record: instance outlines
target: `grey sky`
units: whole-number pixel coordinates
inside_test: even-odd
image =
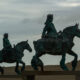
[[[79,16],[80,10],[79,12],[80,4],[79,0],[0,0],[0,18],[1,30],[0,32],[2,33],[9,30],[9,31],[11,34],[13,30],[14,33],[14,31],[18,34],[17,32],[19,32],[18,30],[19,28],[20,30],[20,33],[22,34],[23,31],[24,32],[25,29],[26,28],[27,30],[25,31],[26,33],[28,29],[29,32],[31,31],[29,31],[32,27],[34,29],[38,29],[42,23],[42,26],[45,21],[46,17],[46,15],[49,13],[53,13],[55,18],[54,21],[57,19],[58,19],[57,24],[58,22],[59,24],[61,20],[62,21],[61,19],[59,22],[59,17],[60,19],[62,16],[62,20],[63,18],[67,21],[68,20],[69,22],[68,17],[68,15],[70,19],[70,16],[74,18],[73,19],[75,18],[74,15],[78,17],[79,18],[77,15],[74,14],[78,14]],[[67,14],[67,19],[66,17]],[[21,33],[21,31],[22,29],[22,32]],[[15,29],[16,27],[17,29]],[[8,29],[5,29],[6,28]],[[35,30],[34,31],[35,33]]]
[[[78,22],[80,23],[80,0],[0,0],[0,46],[1,44],[0,49],[2,49],[2,35],[6,32],[8,32],[10,36],[11,43],[14,44],[15,44],[23,40],[29,39],[29,42],[32,46],[33,48],[33,43],[32,45],[33,40],[36,40],[40,38],[42,30],[43,29],[46,18],[46,16],[49,12],[50,13],[54,14],[54,23],[56,27],[57,31],[62,30],[66,27],[70,25],[74,25],[77,21]],[[59,64],[59,59],[60,61],[61,57],[51,56],[53,57],[49,56],[46,55],[42,57],[41,58],[45,64]],[[26,62],[26,64],[30,64],[30,61],[32,57],[35,52],[34,53],[34,50],[32,54],[25,54],[24,61],[27,61],[28,58],[28,62]],[[75,39],[74,41],[76,45],[73,49],[77,52],[79,53],[80,52],[79,47],[80,46],[77,41],[80,39],[76,38]],[[70,58],[66,61],[69,61],[73,59],[74,58],[67,56]],[[54,60],[53,61],[53,62],[50,61]],[[78,50],[77,48],[78,46]],[[48,58],[50,59],[47,59]]]

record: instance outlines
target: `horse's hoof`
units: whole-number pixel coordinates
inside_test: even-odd
[[[74,67],[73,66],[72,71],[75,71],[76,68]]]
[[[77,61],[72,61],[72,71],[75,71],[77,65]]]
[[[34,70],[38,71],[38,68],[36,67],[34,67]]]
[[[19,75],[22,73],[19,71],[14,71]]]
[[[41,66],[41,71],[44,72],[43,66],[42,68]]]
[[[20,73],[22,72],[17,72],[18,75],[22,74]]]
[[[22,72],[26,69],[21,69],[21,73]]]

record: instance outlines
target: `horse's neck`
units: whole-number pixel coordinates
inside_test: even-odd
[[[15,48],[22,53],[24,52],[24,47],[23,49],[22,45],[16,45]]]
[[[69,39],[70,41],[74,41],[73,40],[75,36],[69,33],[64,33],[65,37]]]
[[[68,39],[73,41],[74,37],[75,37],[74,32],[75,28],[73,26],[69,26],[71,27],[68,27],[63,30],[63,34],[65,34]]]
[[[69,40],[72,41],[73,41],[74,37],[75,36],[68,36]]]

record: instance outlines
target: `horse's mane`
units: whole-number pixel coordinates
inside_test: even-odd
[[[74,26],[68,26],[70,27],[66,27],[63,31],[63,33],[69,33],[73,32],[74,28]]]
[[[16,46],[18,46],[24,43],[26,41],[24,41],[17,43]]]
[[[64,33],[67,29],[67,31],[72,29],[73,27],[74,26],[70,26],[65,28],[64,27],[63,31]]]

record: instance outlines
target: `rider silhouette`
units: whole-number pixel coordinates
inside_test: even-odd
[[[55,39],[56,42],[56,44],[55,43],[53,45],[58,45],[55,49],[60,49],[62,45],[62,44],[65,44],[66,41],[65,39],[63,39],[65,37],[61,36],[62,31],[59,32],[57,32],[57,30],[55,28],[54,24],[52,22],[53,22],[53,14],[49,14],[47,15],[47,19],[46,19],[45,26],[42,33],[42,38],[52,38],[52,39]],[[41,49],[43,49],[43,47],[41,46]],[[59,41],[61,41],[59,42]],[[60,43],[61,42],[61,43]],[[42,44],[41,44],[42,45]],[[59,45],[58,44],[59,44]]]
[[[55,39],[58,35],[58,34],[53,23],[52,24],[53,20],[53,14],[48,14],[47,17],[45,24],[45,26],[42,33],[42,38],[47,38],[45,37],[49,38],[54,37]]]
[[[3,39],[3,51],[6,53],[11,53],[11,51],[12,47],[10,42],[8,38],[8,33],[5,33]]]

